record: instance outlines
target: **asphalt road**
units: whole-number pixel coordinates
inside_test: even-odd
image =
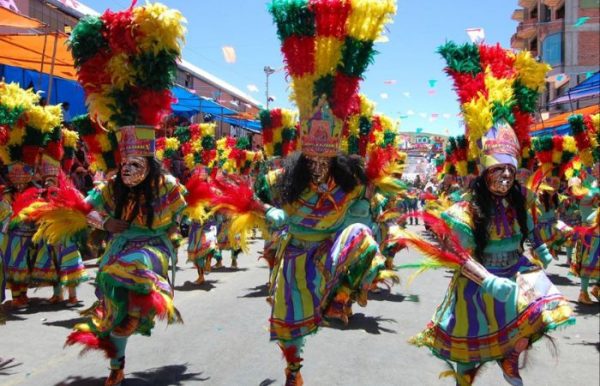
[[[138,336],[131,338],[127,349],[126,386],[155,385],[282,385],[284,380],[284,361],[276,344],[268,341],[268,326],[269,306],[265,301],[268,270],[265,262],[256,260],[263,241],[255,240],[250,254],[239,256],[239,270],[224,269],[213,271],[202,286],[194,286],[195,271],[190,263],[186,263],[185,248],[180,249],[176,286],[175,304],[182,313],[185,324],[168,326],[159,321],[150,338]],[[424,327],[443,297],[451,274],[442,270],[424,273],[407,287],[407,279],[412,270],[400,271],[403,283],[379,294],[372,294],[366,308],[354,307],[355,314],[347,328],[325,328],[307,340],[303,375],[306,385],[454,385],[450,378],[438,379],[439,373],[447,369],[445,363],[433,357],[427,349],[414,347],[406,343],[407,339]],[[0,369],[0,385],[68,385],[75,386],[102,385],[108,373],[108,362],[98,353],[89,353],[79,357],[79,348],[62,348],[65,339],[74,324],[83,320],[74,309],[44,304],[41,300],[51,295],[50,288],[29,292],[35,303],[30,309],[11,315],[6,325],[0,327],[0,358],[15,358],[14,362]],[[600,385],[600,305],[581,307],[573,303],[577,316],[577,325],[552,334],[559,356],[552,355],[551,345],[543,341],[538,342],[528,355],[528,365],[522,372],[525,385]],[[577,299],[579,279],[568,276],[563,254],[560,262],[549,267],[550,278],[569,299]],[[506,385],[498,365],[488,363],[478,380],[477,385]],[[88,282],[80,287],[79,294],[86,308],[94,301],[93,288]],[[398,264],[416,261],[420,257],[415,251],[404,251],[395,258]],[[227,266],[231,261],[227,252],[224,261]],[[90,266],[90,274],[95,275],[95,268]]]

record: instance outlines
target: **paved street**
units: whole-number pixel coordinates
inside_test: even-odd
[[[239,256],[239,270],[224,269],[211,273],[206,284],[200,287],[190,284],[196,277],[192,264],[186,263],[185,248],[180,251],[175,300],[186,324],[168,326],[159,321],[151,338],[136,336],[131,339],[127,351],[126,386],[153,385],[282,385],[284,362],[277,346],[268,340],[267,323],[269,308],[265,301],[268,270],[265,262],[256,260],[263,241],[254,241],[251,254]],[[424,348],[419,349],[405,343],[408,338],[423,328],[443,297],[450,275],[443,271],[428,272],[419,277],[407,288],[407,279],[412,270],[400,271],[402,283],[388,292],[372,295],[366,308],[354,307],[355,315],[346,329],[325,328],[307,340],[303,373],[305,385],[454,385],[451,379],[438,379],[439,373],[446,370],[445,363],[435,358]],[[50,288],[29,292],[37,304],[29,310],[12,315],[5,326],[0,326],[0,358],[14,357],[17,364],[0,369],[0,384],[5,386],[20,385],[101,385],[108,372],[108,362],[99,353],[89,353],[80,357],[78,348],[63,348],[64,341],[72,326],[82,320],[76,310],[41,304],[38,299],[50,297]],[[583,308],[574,304],[577,314],[577,325],[553,334],[559,357],[552,356],[551,345],[544,341],[538,342],[528,357],[528,366],[522,373],[526,385],[600,385],[599,372],[599,305]],[[549,268],[551,278],[569,299],[577,299],[578,279],[568,276],[563,254],[560,263]],[[505,385],[499,367],[489,363],[476,384],[483,385]],[[88,283],[79,289],[86,308],[93,302],[93,286]],[[417,261],[417,252],[403,251],[397,258],[397,264]],[[227,252],[223,260],[227,266],[231,262]]]

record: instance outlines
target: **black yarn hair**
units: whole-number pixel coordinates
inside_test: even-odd
[[[309,186],[311,179],[311,173],[309,167],[309,160],[304,154],[297,152],[286,159],[283,164],[284,172],[282,178],[277,182],[276,189],[280,192],[283,203],[292,203],[297,200],[305,189]],[[340,154],[330,159],[330,174],[336,183],[341,187],[344,192],[351,192],[356,186],[367,183],[367,178],[362,160],[359,156]]]
[[[154,216],[154,205],[158,200],[160,183],[161,179],[166,172],[162,168],[161,164],[153,157],[144,157],[148,160],[149,172],[146,178],[139,184],[131,188],[125,185],[121,177],[121,170],[117,173],[113,186],[115,198],[115,218],[130,221],[141,212],[146,215],[146,226],[151,229],[153,224]],[[131,219],[121,218],[123,214],[123,208],[130,200],[135,203]],[[141,204],[143,204],[144,208],[140,208]]]
[[[488,226],[492,220],[493,210],[496,204],[494,195],[489,190],[485,181],[485,174],[476,177],[471,186],[472,200],[471,204],[474,228],[473,230],[475,242],[475,258],[481,262],[483,257],[483,252],[489,240]],[[521,241],[521,248],[522,248],[529,232],[527,224],[527,215],[526,200],[522,192],[521,186],[516,179],[513,185],[505,198],[508,200],[510,206],[514,208],[522,236]]]

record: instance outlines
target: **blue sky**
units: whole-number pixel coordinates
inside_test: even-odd
[[[516,23],[511,18],[512,11],[518,7],[517,0],[432,0],[410,1],[399,0],[397,13],[392,24],[388,26],[389,43],[377,44],[378,53],[374,63],[367,72],[360,91],[376,103],[377,110],[395,119],[402,117],[400,127],[401,131],[414,131],[420,127],[426,132],[455,135],[462,133],[458,117],[459,107],[450,81],[443,72],[444,62],[435,50],[448,39],[461,43],[469,41],[466,28],[484,27],[487,42],[491,44],[499,43],[509,48],[510,38],[516,29]],[[188,30],[184,52],[185,59],[237,87],[261,102],[265,103],[265,75],[263,69],[266,64],[274,68],[282,68],[283,64],[275,29],[264,0],[163,0],[162,2],[181,11],[188,20]],[[271,107],[291,107],[288,97],[289,92],[283,70],[270,76],[270,94],[276,98]],[[117,10],[127,7],[131,3],[127,0],[81,0],[87,5],[102,13],[107,7]],[[234,46],[238,59],[232,64],[226,63],[222,51],[222,46]],[[431,95],[429,80],[437,80],[434,88],[435,94]],[[252,92],[246,87],[251,84],[257,85],[259,92]],[[436,120],[431,119],[431,114],[440,114]],[[392,86],[384,83],[390,80],[396,80]],[[382,99],[381,94],[387,94],[387,99]]]

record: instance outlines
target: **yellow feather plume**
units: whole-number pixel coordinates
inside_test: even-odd
[[[309,74],[301,77],[292,77],[292,82],[293,84],[291,88],[292,92],[290,96],[290,100],[295,102],[301,114],[305,114],[307,116],[300,116],[300,120],[306,120],[310,118],[309,114],[313,111],[312,105],[314,97],[313,93],[315,77],[315,74]]]
[[[545,87],[545,79],[546,73],[553,69],[547,63],[540,63],[531,55],[530,51],[521,51],[516,56],[514,67],[517,71],[519,80],[528,88],[542,92]]]
[[[181,46],[184,40],[186,20],[178,10],[170,9],[166,6],[160,3],[151,3],[144,6],[134,8],[133,13],[133,17],[134,23],[138,25],[140,30],[139,39],[140,48],[144,51],[152,51],[156,54],[163,50],[174,52],[179,56],[181,53]]]
[[[135,68],[131,65],[130,60],[128,54],[124,53],[120,53],[114,55],[109,61],[107,65],[108,70],[111,75],[111,80],[115,88],[122,90],[127,86],[134,84],[136,75]]]
[[[75,148],[77,145],[79,138],[79,134],[75,131],[63,128],[62,131],[62,142],[64,147],[67,148]]]
[[[341,60],[342,55],[341,48],[344,42],[334,37],[323,37],[321,36],[316,38],[315,47],[315,74],[320,77],[334,73]]]
[[[268,230],[264,217],[254,212],[248,212],[243,214],[234,216],[231,221],[228,234],[228,238],[231,244],[238,247],[246,253],[250,250],[247,241],[249,233],[255,228],[259,228],[260,231],[264,233],[268,232]]]
[[[62,109],[60,105],[44,106],[36,105],[27,110],[26,115],[27,124],[45,133],[50,133],[55,128],[61,125],[62,121]]]
[[[51,244],[58,244],[84,230],[87,228],[87,221],[86,217],[82,212],[71,209],[62,208],[59,210],[51,210],[44,213],[37,222],[38,228],[33,237],[33,241],[37,243],[43,240]]]
[[[373,41],[380,36],[384,25],[391,21],[393,15],[396,11],[396,5],[394,0],[381,0],[377,1],[369,0],[351,0],[351,11],[347,21],[346,26],[349,36],[362,41]]]
[[[496,101],[502,104],[506,104],[513,99],[513,84],[514,80],[510,78],[501,78],[501,79],[494,77],[490,69],[488,68],[484,79],[486,87],[488,90],[488,99],[491,101]]]

